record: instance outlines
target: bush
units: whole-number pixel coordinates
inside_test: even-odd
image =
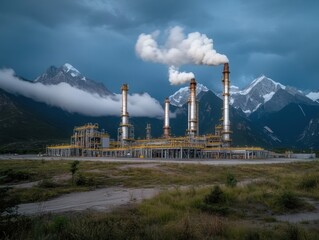
[[[224,193],[218,185],[216,186],[215,186],[209,194],[205,196],[203,203],[199,204],[198,207],[203,211],[210,213],[215,213],[220,215],[224,215],[228,214],[229,210],[228,206],[224,206],[224,205],[226,202],[226,197]]]
[[[82,186],[86,185],[86,178],[81,174],[79,174],[75,179],[75,184],[78,186]]]
[[[226,186],[233,187],[235,187],[237,184],[237,180],[233,174],[228,174],[226,180]]]
[[[285,239],[296,240],[307,239],[304,230],[296,225],[292,225],[290,224],[286,227],[285,232]]]
[[[310,190],[316,188],[319,184],[319,177],[315,175],[306,175],[306,176],[302,178],[301,183],[300,182],[299,187],[306,190]]]
[[[218,185],[216,187],[215,185],[210,194],[206,195],[204,201],[205,204],[212,204],[225,203],[226,198],[225,197],[224,193]]]
[[[38,183],[38,187],[45,188],[54,188],[59,186],[59,184],[58,184],[51,179],[45,179],[43,180]]]
[[[66,227],[68,223],[68,219],[66,217],[62,216],[58,216],[54,217],[53,221],[50,226],[50,228],[52,232],[60,232],[64,230],[65,230]]]
[[[9,170],[2,171],[0,174],[0,182],[5,183],[14,182],[23,181],[31,179],[32,175],[30,173],[23,171],[16,171],[12,169],[7,169]]]
[[[10,215],[16,215],[16,210],[18,209],[14,206],[18,205],[19,199],[15,198],[10,196],[9,191],[12,188],[8,187],[0,187],[0,219],[3,218],[10,217]]]
[[[96,182],[94,178],[92,177],[86,177],[81,174],[78,174],[75,178],[75,184],[78,186],[90,186],[92,187],[96,186]]]
[[[260,236],[258,232],[256,231],[250,230],[252,231],[248,231],[248,232],[245,236],[245,240],[259,240],[260,238]]]
[[[297,209],[304,206],[304,203],[293,193],[289,191],[287,191],[283,193],[276,197],[274,202],[275,206],[276,207],[282,210],[292,210]]]

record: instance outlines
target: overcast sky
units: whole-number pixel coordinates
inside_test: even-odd
[[[293,86],[303,90],[319,90],[319,1],[315,0],[304,1],[300,0],[183,0],[27,0],[0,0],[0,67],[13,68],[17,75],[33,80],[41,74],[51,65],[60,66],[66,63],[70,63],[88,78],[104,83],[112,92],[120,93],[121,83],[129,83],[131,93],[147,92],[160,101],[177,90],[182,86],[172,86],[168,80],[167,66],[157,63],[143,61],[135,52],[135,45],[140,34],[150,34],[157,30],[161,30],[158,41],[163,43],[168,30],[176,26],[183,28],[185,33],[198,32],[213,40],[214,48],[218,53],[225,54],[230,62],[231,84],[243,87],[255,78],[263,74],[283,84]],[[197,81],[216,91],[221,91],[221,78],[222,66],[194,66],[189,64],[181,66],[180,71],[192,71]]]

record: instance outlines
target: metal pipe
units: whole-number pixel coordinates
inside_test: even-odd
[[[122,121],[121,125],[122,129],[122,141],[128,139],[128,131],[129,119],[128,121],[129,115],[127,111],[127,98],[128,86],[127,84],[123,84],[121,88],[122,92]]]
[[[168,138],[170,134],[170,130],[169,115],[169,108],[170,102],[168,98],[166,98],[164,103],[165,107],[164,112],[164,117],[163,136],[166,138]]]
[[[151,124],[147,123],[146,130],[146,139],[149,140],[151,139]]]
[[[186,119],[188,119],[187,134],[189,134],[190,128],[190,121],[191,123],[190,114],[191,110],[190,97],[188,99],[187,105],[188,103],[188,118]]]
[[[191,79],[189,90],[190,90],[190,127],[189,131],[190,135],[197,135],[197,111],[196,90],[196,84],[197,86],[195,79]]]
[[[229,78],[229,73],[230,75],[229,68],[229,64],[227,63],[224,64],[223,75],[223,80],[222,80],[224,88],[223,95],[224,99],[223,106],[223,138],[224,144],[225,146],[229,146],[231,141],[230,134],[231,134],[230,127],[229,108],[229,95],[230,97],[229,88],[230,83]]]

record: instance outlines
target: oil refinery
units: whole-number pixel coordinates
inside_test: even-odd
[[[229,64],[225,62],[223,70],[223,76],[222,80],[223,86],[223,99],[222,118],[220,124],[216,125],[214,133],[203,135],[199,135],[199,105],[196,96],[196,79],[191,79],[189,88],[190,92],[188,100],[188,125],[185,136],[176,137],[171,135],[169,103],[168,97],[164,101],[164,112],[163,133],[161,138],[151,138],[151,125],[147,123],[146,130],[146,138],[141,140],[134,139],[134,127],[129,120],[129,111],[127,101],[129,88],[127,84],[123,84],[121,88],[122,93],[121,122],[118,129],[117,140],[111,140],[108,134],[99,130],[98,124],[88,124],[79,127],[75,127],[70,141],[70,145],[59,145],[47,147],[47,155],[51,156],[72,157],[70,156],[85,157],[114,157],[152,158],[175,159],[224,159],[239,158],[243,159],[262,158],[267,158],[270,152],[258,147],[250,147],[240,148],[231,146],[231,123],[229,113],[229,99],[230,95],[229,90],[230,86],[229,71]]]

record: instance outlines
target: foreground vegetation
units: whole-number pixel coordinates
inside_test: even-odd
[[[111,213],[100,213],[94,212],[84,213],[50,214],[41,216],[25,217],[12,215],[2,216],[1,225],[1,238],[8,239],[272,239],[319,239],[319,221],[304,221],[297,224],[291,224],[278,221],[276,215],[315,211],[316,206],[313,202],[319,202],[319,161],[300,163],[265,165],[217,166],[178,164],[152,164],[148,166],[135,164],[92,162],[84,162],[76,163],[69,161],[0,161],[0,184],[15,184],[38,181],[32,188],[14,188],[3,191],[0,204],[9,208],[13,205],[20,202],[41,201],[66,192],[90,190],[97,187],[119,186],[130,187],[166,187],[167,189],[154,198],[127,208],[117,209]],[[4,203],[13,203],[8,205]]]

